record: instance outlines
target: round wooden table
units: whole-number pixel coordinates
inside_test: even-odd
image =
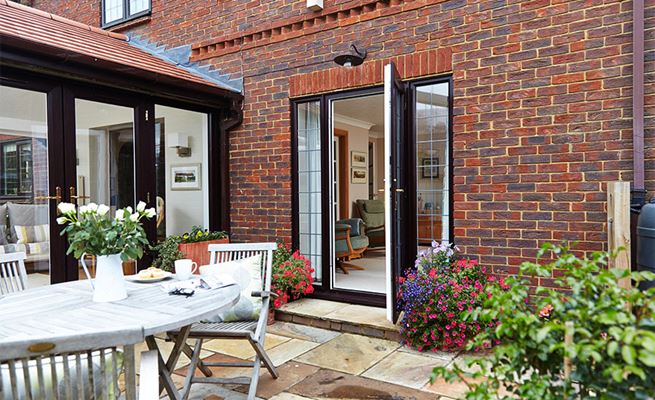
[[[159,369],[162,386],[167,392],[170,399],[178,399],[179,395],[171,378],[171,374],[180,355],[192,324],[199,322],[234,304],[239,300],[240,292],[239,286],[233,285],[211,290],[197,290],[192,297],[169,295],[158,282],[146,284],[126,281],[128,297],[121,301],[106,303],[97,303],[92,301],[92,291],[89,281],[82,280],[40,287],[0,297],[0,341],[28,338],[35,339],[55,336],[119,330],[123,327],[130,328],[142,325],[148,347],[152,350],[157,350],[159,354]],[[173,350],[165,362],[152,335],[173,330],[179,330]]]

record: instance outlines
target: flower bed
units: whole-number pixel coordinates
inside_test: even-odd
[[[407,273],[405,279],[401,278],[399,296],[400,307],[403,312],[400,332],[404,342],[416,348],[420,351],[437,350],[451,351],[463,348],[468,341],[487,326],[494,327],[493,322],[486,325],[465,321],[464,314],[481,305],[486,298],[485,289],[489,281],[485,269],[475,261],[458,256],[456,249],[448,244],[433,242],[432,247],[421,252],[416,261],[415,268]]]

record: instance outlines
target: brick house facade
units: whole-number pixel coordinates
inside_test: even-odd
[[[230,215],[232,236],[238,240],[260,240],[291,239],[292,214],[291,125],[290,98],[382,83],[382,63],[395,60],[402,77],[453,75],[453,152],[454,240],[462,249],[499,273],[514,273],[519,262],[533,258],[541,243],[574,240],[580,250],[603,250],[606,240],[606,206],[605,181],[632,180],[632,1],[608,0],[413,0],[325,0],[325,10],[311,13],[303,0],[259,1],[255,0],[183,1],[152,0],[152,14],[111,29],[169,49],[191,45],[191,60],[210,65],[233,79],[243,79],[245,101],[243,123],[230,133]],[[646,190],[655,191],[655,0],[646,0]],[[32,6],[91,25],[100,26],[100,0],[34,0]],[[352,42],[369,52],[364,65],[347,70],[331,62],[335,55],[346,52]]]

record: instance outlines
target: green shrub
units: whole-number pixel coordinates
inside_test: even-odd
[[[468,361],[468,365],[478,372],[468,373],[456,365],[452,370],[443,367],[435,368],[432,379],[442,375],[446,380],[463,379],[469,386],[468,399],[517,398],[546,400],[555,399],[647,399],[655,393],[655,289],[644,293],[635,288],[625,289],[619,286],[618,279],[631,278],[637,281],[653,278],[653,274],[607,269],[608,255],[604,253],[595,253],[588,258],[579,258],[568,252],[567,248],[545,245],[539,253],[539,258],[551,250],[557,257],[554,262],[544,265],[525,263],[521,266],[519,276],[506,278],[505,283],[510,287],[490,286],[488,301],[468,314],[469,320],[482,322],[499,321],[495,330],[482,332],[467,346],[472,349],[490,341],[501,341],[486,357]],[[555,288],[539,287],[532,297],[529,293],[529,281],[526,277],[549,277],[558,276],[554,280]],[[572,345],[565,345],[566,322],[572,323]],[[572,373],[567,378],[564,373],[564,357],[570,358]]]

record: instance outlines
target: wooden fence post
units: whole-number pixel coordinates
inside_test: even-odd
[[[611,253],[621,246],[623,249],[616,258],[609,260],[609,267],[623,269],[630,271],[631,253],[630,211],[630,182],[608,182],[607,187],[608,249]],[[627,289],[631,287],[631,282],[630,278],[626,278],[619,281],[620,286]]]

